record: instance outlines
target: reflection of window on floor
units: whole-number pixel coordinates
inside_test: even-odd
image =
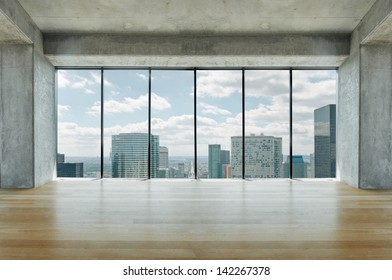
[[[254,178],[334,178],[336,174],[336,70],[219,70],[91,69],[79,70],[58,70],[58,177],[123,178]],[[290,74],[293,79],[293,88],[290,90]],[[290,117],[290,103],[292,99],[293,113]],[[103,92],[101,92],[101,78],[103,82]]]

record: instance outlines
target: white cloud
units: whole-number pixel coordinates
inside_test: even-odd
[[[154,93],[152,93],[151,96],[151,100],[152,104],[151,105],[153,110],[164,110],[170,108],[171,108],[171,104],[168,101],[168,100],[163,97],[160,96]]]
[[[77,81],[75,81],[71,83],[71,88],[78,89],[83,89],[89,86],[93,86],[95,83],[94,81],[83,77],[77,76]]]
[[[126,97],[121,100],[113,100],[115,99],[106,100],[104,103],[105,108],[104,109],[105,114],[126,113],[132,113],[143,109],[148,107],[148,96],[146,93],[145,95],[141,95],[137,98]],[[165,98],[158,95],[154,93],[151,94],[152,109],[158,111],[167,109],[171,107],[171,104]],[[101,111],[101,102],[97,101],[89,109],[86,113],[92,116],[99,116]]]
[[[85,89],[85,91],[84,92],[89,95],[91,95],[95,94],[95,91],[89,89]]]
[[[58,81],[58,87],[61,88],[67,88],[71,83],[69,79],[67,77],[67,71],[63,70],[58,70],[58,77],[57,75]]]
[[[144,74],[138,73],[135,74],[140,78],[145,81],[148,81],[148,76]]]
[[[91,77],[92,77],[95,84],[100,85],[101,83],[101,74],[96,72],[90,72]],[[107,87],[111,87],[112,85],[113,84],[106,79],[104,79],[104,86]]]
[[[100,74],[93,72],[88,72],[90,78],[86,75],[88,77],[82,77],[84,76],[77,75],[71,71],[63,70],[58,70],[58,88],[68,88],[82,90],[84,93],[89,95],[98,93],[93,89],[100,85],[101,81]],[[105,79],[105,86],[111,86],[112,84]]]
[[[246,97],[270,98],[279,95],[289,95],[289,71],[282,71],[278,70],[274,71],[268,70],[250,70],[245,72],[245,81]]]
[[[64,153],[68,156],[100,156],[100,127],[82,127],[75,123],[69,122],[58,122],[58,148],[60,153]]]
[[[204,114],[221,115],[231,115],[231,112],[227,110],[223,109],[213,105],[201,102],[200,104],[199,102],[199,108],[200,108],[202,113]]]
[[[71,107],[67,105],[64,105],[58,104],[58,116],[62,116],[63,115],[70,110]]]
[[[241,94],[242,86],[242,75],[240,71],[198,71],[197,86],[197,97],[200,98],[212,97],[215,98],[226,98],[236,94]]]

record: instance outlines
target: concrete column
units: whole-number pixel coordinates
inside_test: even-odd
[[[337,118],[337,139],[336,143],[337,161],[337,178],[353,186],[359,186],[359,125],[360,97],[360,54],[358,50],[355,53],[351,55],[339,69],[338,95]]]
[[[359,184],[361,188],[392,188],[392,45],[365,45],[361,47],[360,84],[360,157],[359,169],[360,179]]]
[[[1,152],[2,156],[1,165],[1,187],[6,188],[19,187],[17,188],[32,187],[34,184],[34,164],[33,155],[34,151],[33,146],[34,139],[33,130],[33,47],[30,45],[3,45],[1,53],[1,124]]]
[[[55,70],[52,64],[48,62],[48,61],[40,51],[34,51],[34,104],[33,108],[34,112],[34,186],[40,186],[51,180],[55,177],[57,145],[57,120],[56,116],[57,106],[55,98]]]
[[[338,130],[337,137],[337,160],[338,178],[351,185],[364,189],[392,189],[392,45],[384,44],[382,45],[362,45],[353,51],[352,56],[339,68],[339,86],[337,126]]]
[[[1,107],[0,118],[0,157],[1,161],[0,174],[0,188],[29,188],[38,186],[53,179],[55,164],[56,143],[55,110],[54,68],[39,52],[34,50],[34,45],[0,45],[1,52],[0,101]]]

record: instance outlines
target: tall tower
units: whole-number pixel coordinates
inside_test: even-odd
[[[118,135],[112,135],[112,178],[148,178],[148,133],[121,133]],[[158,174],[159,160],[159,136],[151,135],[150,141],[151,145],[151,177],[156,178]]]
[[[209,146],[208,159],[208,164],[209,178],[222,178],[222,173],[221,152],[221,145],[217,144],[210,144]]]
[[[228,150],[221,150],[221,163],[222,169],[221,178],[231,178],[231,174],[230,157],[230,151]]]
[[[315,154],[314,153],[315,177],[318,178],[336,178],[336,104],[331,104],[326,106],[319,108],[314,111],[314,132]]]
[[[169,168],[168,152],[168,148],[163,146],[160,146],[159,149],[159,168]]]

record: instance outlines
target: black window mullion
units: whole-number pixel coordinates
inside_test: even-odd
[[[104,170],[104,70],[105,69],[101,68],[101,155],[100,153],[101,157],[100,166],[101,170],[100,175],[101,179],[103,178]]]
[[[194,169],[195,179],[199,178],[198,177],[198,173],[197,158],[197,102],[197,72],[196,68],[193,69],[194,75]]]
[[[289,132],[290,144],[290,148],[289,155],[290,159],[289,166],[289,178],[292,179],[293,177],[293,71],[291,67],[290,70],[290,96],[289,98],[290,102],[289,107],[290,117],[289,115],[290,122],[289,126],[290,134]]]
[[[151,68],[149,68],[148,90],[148,179],[151,179],[151,137]]]
[[[246,69],[242,68],[242,179],[245,179],[245,136],[246,131],[245,130],[245,70]]]

